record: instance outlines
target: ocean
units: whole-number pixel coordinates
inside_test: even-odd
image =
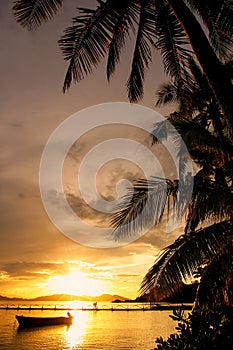
[[[97,311],[89,310],[74,310],[70,311],[74,317],[73,324],[68,327],[64,325],[30,329],[19,329],[15,315],[41,316],[42,317],[66,315],[65,305],[64,310],[54,310],[54,305],[58,308],[62,306],[57,303],[49,302],[52,310],[37,310],[33,309],[38,306],[42,306],[42,304],[33,305],[31,310],[9,310],[1,309],[3,302],[0,306],[0,349],[3,350],[104,350],[152,350],[155,346],[155,338],[161,336],[166,338],[175,331],[176,323],[168,316],[173,312],[167,311],[140,310],[126,311],[126,304],[118,304],[113,306],[118,309],[114,311],[101,310]],[[98,303],[99,307],[110,308],[114,305],[110,303],[102,305]],[[90,307],[86,303],[80,303],[76,307]],[[137,308],[137,306],[130,303],[129,308]],[[68,306],[74,307],[71,302]]]

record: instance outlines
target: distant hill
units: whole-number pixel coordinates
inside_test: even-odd
[[[0,295],[0,301],[17,301],[28,300],[26,299],[13,297],[11,298],[12,297],[8,297],[2,296]]]
[[[111,302],[117,300],[122,301],[126,301],[131,299],[117,295],[103,294],[99,296],[94,297],[85,295],[80,296],[65,294],[56,294],[52,295],[42,296],[30,299],[20,298],[11,298],[3,296],[0,295],[0,301],[14,301],[12,300],[19,301],[21,300],[26,301],[75,301],[73,300],[82,301],[87,301],[92,302],[96,301],[101,302]]]
[[[99,296],[91,297],[93,296],[84,295],[80,296],[65,294],[54,294],[56,295],[44,296],[38,297],[33,299],[33,301],[72,301],[76,300],[81,301],[87,301],[94,302],[92,301],[107,302],[111,302],[117,299],[122,301],[129,300],[131,300],[130,299],[117,295],[103,294]]]

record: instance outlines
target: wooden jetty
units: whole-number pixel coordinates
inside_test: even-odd
[[[109,307],[109,305],[101,305],[97,307],[90,306],[76,307],[69,306],[65,305],[36,305],[30,305],[0,304],[0,310],[26,310],[31,311],[29,310],[50,311],[73,311],[77,310],[82,311],[161,311],[165,310],[172,311],[177,309],[188,310],[192,310],[193,304],[167,304],[153,303],[133,304],[127,303],[127,305],[123,303],[117,303]]]

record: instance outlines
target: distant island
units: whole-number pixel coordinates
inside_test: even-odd
[[[95,297],[84,295],[79,296],[75,295],[63,294],[52,294],[54,295],[41,296],[34,298],[22,298],[2,296],[0,294],[0,301],[10,301],[8,302],[15,301],[32,301],[36,302],[41,301],[60,301],[64,302],[71,301],[80,301],[95,302],[93,301],[102,302],[111,302],[116,301],[116,300],[121,302],[130,301],[131,299],[117,295],[103,294]]]
[[[46,301],[56,301],[63,302],[74,301],[97,302],[116,302],[114,303],[121,302],[156,302],[153,297],[153,295],[145,294],[135,299],[129,299],[129,298],[117,295],[105,294],[93,297],[94,296],[82,295],[81,296],[66,294],[52,294],[54,295],[41,296],[34,298],[29,299],[27,298],[19,298],[3,296],[0,295],[0,302],[3,301],[9,302],[18,301],[31,301],[35,302]],[[160,301],[166,302],[177,303],[184,302],[189,303],[193,303],[194,301],[198,285],[198,283],[187,284],[181,283],[180,289],[178,293],[171,297],[165,298]]]

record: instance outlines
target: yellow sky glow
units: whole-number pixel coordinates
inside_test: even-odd
[[[53,294],[62,294],[83,295],[96,296],[102,294],[106,292],[106,287],[103,281],[97,280],[90,277],[77,269],[78,270],[73,270],[69,273],[64,275],[50,277],[45,284],[45,288]]]

